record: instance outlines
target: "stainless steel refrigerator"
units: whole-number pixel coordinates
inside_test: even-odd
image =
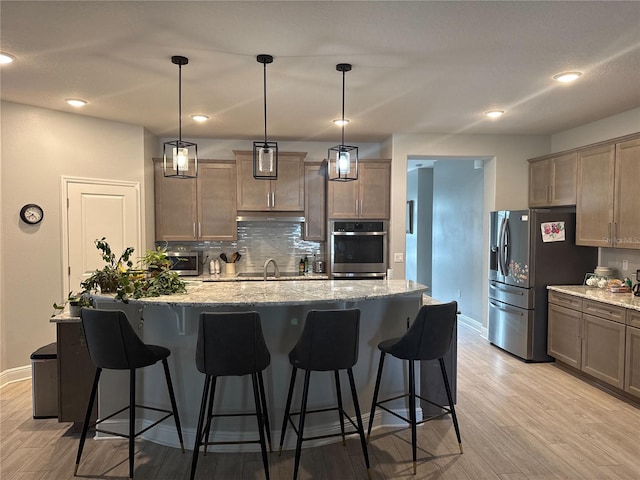
[[[547,285],[582,285],[586,272],[593,272],[597,264],[598,248],[575,246],[576,217],[574,208],[557,208],[491,212],[490,266],[489,271],[489,311],[488,338],[491,343],[527,361],[534,362],[553,361],[547,354]]]

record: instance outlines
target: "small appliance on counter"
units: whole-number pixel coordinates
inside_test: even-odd
[[[181,276],[197,276],[202,274],[202,252],[198,251],[168,251],[166,254],[171,263],[170,269],[176,272]]]

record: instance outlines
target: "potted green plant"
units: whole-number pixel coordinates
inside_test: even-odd
[[[69,315],[73,317],[80,317],[80,309],[84,307],[92,307],[92,301],[90,295],[86,292],[79,292],[81,293],[70,291],[67,298],[61,305],[55,302],[53,304],[54,311],[54,315],[61,313],[64,309],[67,304],[69,305]]]
[[[186,292],[186,286],[175,271],[170,270],[171,263],[166,254],[166,250],[159,247],[154,250],[149,250],[138,262],[138,269],[132,269],[134,264],[131,258],[134,251],[133,247],[127,247],[119,257],[113,253],[105,237],[95,241],[96,246],[106,264],[102,269],[95,270],[81,285],[85,292],[115,293],[115,298],[125,302],[131,297],[136,298],[155,296]]]

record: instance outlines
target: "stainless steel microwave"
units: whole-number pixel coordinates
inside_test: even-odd
[[[167,256],[171,263],[170,269],[177,272],[180,276],[196,276],[202,274],[202,252],[194,251],[177,251],[175,252],[167,252]]]

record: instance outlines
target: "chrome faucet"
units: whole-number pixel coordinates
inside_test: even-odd
[[[280,274],[278,266],[276,262],[273,258],[270,258],[265,261],[263,272],[264,280],[266,280],[267,276],[267,271],[269,263],[273,263],[274,267],[274,274],[276,278],[279,278]]]

